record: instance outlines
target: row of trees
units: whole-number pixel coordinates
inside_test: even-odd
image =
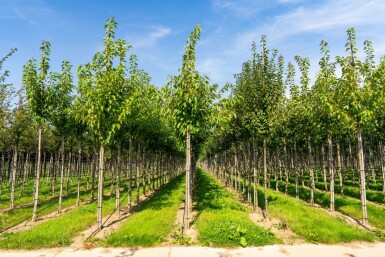
[[[129,204],[131,201],[131,181],[134,176],[138,193],[140,185],[146,187],[146,172],[148,179],[172,176],[170,172],[177,173],[183,159],[183,145],[162,110],[164,103],[161,90],[152,85],[150,76],[138,67],[137,56],[128,53],[132,47],[121,39],[115,39],[116,22],[112,17],[105,25],[104,49],[94,55],[90,62],[78,67],[78,85],[75,89],[73,81],[73,67],[69,61],[62,61],[61,72],[50,71],[50,60],[51,46],[49,42],[42,41],[40,60],[32,59],[28,61],[23,70],[23,86],[18,93],[18,103],[12,108],[13,87],[3,83],[7,72],[1,78],[1,143],[0,150],[2,161],[0,168],[0,177],[4,178],[0,184],[10,187],[10,208],[14,208],[15,191],[17,184],[22,187],[32,169],[34,181],[33,222],[37,219],[40,177],[42,172],[51,177],[50,183],[55,184],[56,178],[60,176],[60,188],[58,198],[58,210],[60,214],[65,180],[77,173],[78,181],[78,196],[80,191],[81,176],[86,175],[94,178],[96,172],[98,179],[98,210],[97,221],[100,228],[102,224],[102,204],[105,167],[109,167],[109,176],[115,176],[117,204],[120,202],[121,172],[128,171],[123,174],[128,183]],[[76,163],[70,168],[65,167],[72,162]],[[13,49],[0,64],[14,52]],[[107,147],[108,163],[105,163]],[[98,148],[98,158],[94,157]]]
[[[240,152],[244,152],[247,164],[244,169],[250,187],[253,182],[255,189],[259,183],[258,176],[262,169],[265,201],[264,214],[268,216],[267,185],[274,174],[282,174],[282,169],[288,182],[290,176],[294,177],[298,199],[298,179],[308,176],[311,191],[310,202],[314,204],[314,180],[320,171],[325,183],[330,183],[330,210],[334,212],[334,179],[337,168],[341,191],[346,180],[355,180],[355,172],[358,172],[362,207],[362,224],[367,225],[366,195],[367,177],[371,174],[371,182],[375,182],[379,174],[385,191],[384,141],[384,89],[385,59],[376,62],[371,42],[367,40],[364,44],[365,59],[361,60],[358,56],[355,29],[347,29],[346,56],[337,56],[333,61],[326,40],[320,43],[321,58],[319,62],[319,69],[312,84],[309,76],[310,60],[299,56],[295,56],[296,65],[289,63],[285,64],[282,56],[278,55],[278,51],[267,49],[265,36],[261,38],[259,52],[254,42],[252,46],[252,58],[243,64],[241,73],[235,75],[236,81],[230,97],[235,100],[235,104],[231,109],[236,115],[230,122],[222,124],[222,130],[217,129],[215,135],[207,142],[204,156],[211,165],[225,163],[227,174],[230,174],[230,167],[238,167]],[[299,85],[296,80],[296,71],[300,74]],[[289,89],[290,97],[286,96],[285,89]],[[223,161],[226,154],[230,159]],[[257,200],[253,204],[257,208]],[[231,174],[230,178],[237,175]]]

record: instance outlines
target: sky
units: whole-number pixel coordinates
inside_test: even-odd
[[[18,48],[17,52],[5,62],[3,69],[11,71],[7,81],[19,89],[22,82],[22,66],[31,58],[39,59],[41,40],[51,41],[51,71],[59,71],[62,60],[69,60],[74,66],[74,75],[79,65],[89,62],[94,54],[102,49],[104,33],[104,25],[107,19],[114,16],[118,24],[115,37],[124,39],[134,47],[129,52],[137,55],[140,67],[150,74],[153,84],[160,87],[165,84],[169,75],[176,75],[182,62],[183,48],[190,33],[198,23],[202,27],[200,43],[198,43],[196,61],[199,72],[210,77],[212,83],[223,85],[227,82],[234,83],[234,74],[241,72],[242,63],[251,57],[251,45],[253,41],[259,42],[261,35],[266,35],[268,48],[277,50],[283,55],[286,62],[293,62],[295,55],[311,58],[311,75],[314,79],[320,57],[319,44],[321,40],[328,40],[332,56],[343,55],[345,50],[346,30],[350,27],[355,27],[357,31],[357,39],[360,52],[363,56],[363,42],[368,39],[372,41],[377,58],[385,54],[385,0],[318,0],[314,1],[298,0],[144,0],[61,0],[0,0],[0,57],[5,56],[11,48]]]

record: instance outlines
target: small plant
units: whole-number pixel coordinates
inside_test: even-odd
[[[287,230],[289,228],[287,222],[288,221],[284,218],[282,218],[281,220],[280,218],[280,222],[277,224],[277,228],[281,230]]]
[[[371,232],[373,232],[375,236],[382,240],[385,240],[385,231],[378,229],[376,229]]]
[[[100,246],[102,246],[104,242],[101,238],[93,237],[89,238],[84,242],[84,248],[86,249],[90,249]]]
[[[229,234],[229,239],[230,239],[239,243],[242,247],[246,247],[248,244],[246,237],[247,229],[240,226],[237,226],[235,231],[235,226],[231,226],[233,232],[230,236]]]

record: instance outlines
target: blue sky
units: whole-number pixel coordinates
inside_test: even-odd
[[[314,77],[319,59],[319,44],[322,39],[328,41],[333,55],[344,54],[345,32],[348,27],[354,26],[357,30],[358,43],[361,49],[364,40],[369,39],[373,41],[376,56],[385,55],[385,0],[325,0],[321,1],[291,0],[164,0],[125,0],[61,0],[0,0],[0,56],[4,56],[10,48],[16,47],[20,50],[6,62],[5,68],[12,72],[8,80],[17,88],[21,86],[22,66],[32,57],[40,58],[39,48],[42,40],[49,40],[52,45],[52,70],[58,70],[63,59],[68,60],[76,67],[89,61],[97,50],[101,49],[105,21],[114,15],[118,23],[117,38],[123,38],[133,45],[131,52],[138,56],[140,67],[149,72],[155,85],[162,86],[166,81],[168,75],[175,75],[180,67],[184,44],[190,33],[196,24],[200,24],[202,28],[201,38],[197,51],[197,67],[200,72],[209,76],[212,82],[222,85],[227,82],[234,82],[233,74],[240,72],[241,64],[250,57],[250,46],[253,40],[258,42],[261,35],[267,35],[268,48],[277,48],[287,61],[293,61],[295,54],[311,58],[311,73]]]

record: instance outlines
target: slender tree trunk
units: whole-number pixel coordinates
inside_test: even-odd
[[[138,146],[136,154],[136,178],[135,176],[136,182],[136,202],[138,206],[140,200],[140,198],[139,200],[140,192],[140,144],[138,141]]]
[[[312,161],[312,154],[311,139],[309,134],[307,139],[308,143],[308,158],[309,162],[308,162],[310,174],[310,204],[314,204],[314,189],[315,185],[314,178],[314,173]]]
[[[59,214],[61,213],[62,201],[63,190],[64,174],[64,164],[65,160],[64,149],[65,140],[63,135],[61,141],[61,160],[62,158],[61,169],[60,186],[59,198],[58,209],[57,213]]]
[[[80,194],[81,180],[82,162],[82,147],[80,139],[79,138],[79,142],[78,147],[79,147],[78,152],[78,170],[77,191],[77,196],[76,205],[78,206],[80,203]]]
[[[102,227],[102,207],[103,187],[103,183],[104,163],[104,145],[105,144],[101,143],[99,153],[99,159],[98,186],[98,201],[97,220],[98,228],[101,229]]]
[[[342,168],[341,155],[340,150],[340,146],[339,142],[336,143],[337,151],[337,159],[338,171],[340,187],[340,193],[341,195],[345,194],[343,192],[343,183]]]
[[[183,229],[189,229],[190,223],[189,219],[190,217],[190,181],[191,157],[191,149],[190,130],[188,126],[186,136],[186,184],[185,201],[184,218],[184,222],[182,230],[182,234],[183,233]]]
[[[263,143],[264,154],[263,158],[264,166],[264,197],[265,207],[264,214],[266,220],[268,216],[268,202],[267,185],[267,170],[268,172],[267,165],[267,153],[266,138],[264,138]]]
[[[351,162],[352,178],[352,183],[354,187],[355,183],[355,174],[354,169],[355,169],[354,165],[355,167],[354,163],[355,163],[353,159],[352,148],[350,142],[349,145],[349,154]]]
[[[296,195],[296,199],[299,200],[299,187],[298,182],[299,178],[298,163],[297,146],[297,142],[295,138],[294,143],[294,162],[295,178],[295,187]]]
[[[17,142],[14,147],[14,154],[13,159],[12,172],[11,189],[11,194],[10,207],[11,209],[14,208],[15,190],[16,179],[17,165],[18,151]]]
[[[380,154],[380,158],[381,168],[383,180],[383,191],[385,194],[385,159],[384,161],[385,155],[385,146],[381,140],[379,144]]]
[[[41,149],[42,131],[42,126],[43,125],[39,124],[38,131],[38,154],[37,152],[38,157],[37,164],[35,181],[34,200],[34,206],[33,211],[32,222],[35,222],[37,218],[37,208],[38,202],[39,184],[40,173],[41,159]]]
[[[331,133],[328,133],[328,143],[329,151],[328,149],[329,159],[329,165],[330,183],[330,211],[333,212],[335,211],[335,204],[334,185],[334,172],[333,149],[332,138]]]
[[[289,176],[289,170],[288,166],[289,166],[287,163],[287,153],[286,142],[286,138],[283,138],[284,156],[284,161],[285,177],[285,194],[288,195]]]
[[[253,210],[254,212],[257,211],[258,207],[258,199],[257,182],[257,169],[256,165],[257,155],[257,149],[255,143],[255,141],[252,142],[253,160],[253,185],[254,191],[253,189],[254,195],[254,201]]]
[[[328,191],[327,180],[327,172],[326,165],[325,148],[323,144],[322,144],[321,148],[322,158],[322,163],[323,177],[325,189],[325,191]]]
[[[132,138],[130,135],[129,140],[128,158],[128,188],[127,205],[128,209],[131,208],[132,202],[131,192],[132,186],[132,149]]]
[[[97,167],[98,160],[97,158],[97,154],[95,148],[92,150],[94,151],[93,156],[92,168],[92,172],[91,189],[91,201],[95,200],[94,199],[95,187],[95,175]]]
[[[358,125],[356,130],[357,136],[357,141],[358,145],[357,149],[358,159],[358,166],[360,177],[360,184],[362,212],[362,224],[365,226],[369,225],[368,224],[367,210],[366,195],[366,188],[365,175],[364,154],[362,141],[362,137],[360,125],[359,127]]]
[[[121,145],[119,142],[118,146],[117,155],[116,180],[116,208],[118,208],[118,214],[120,217],[120,174],[121,170],[120,172],[121,165],[120,167],[121,159]]]

